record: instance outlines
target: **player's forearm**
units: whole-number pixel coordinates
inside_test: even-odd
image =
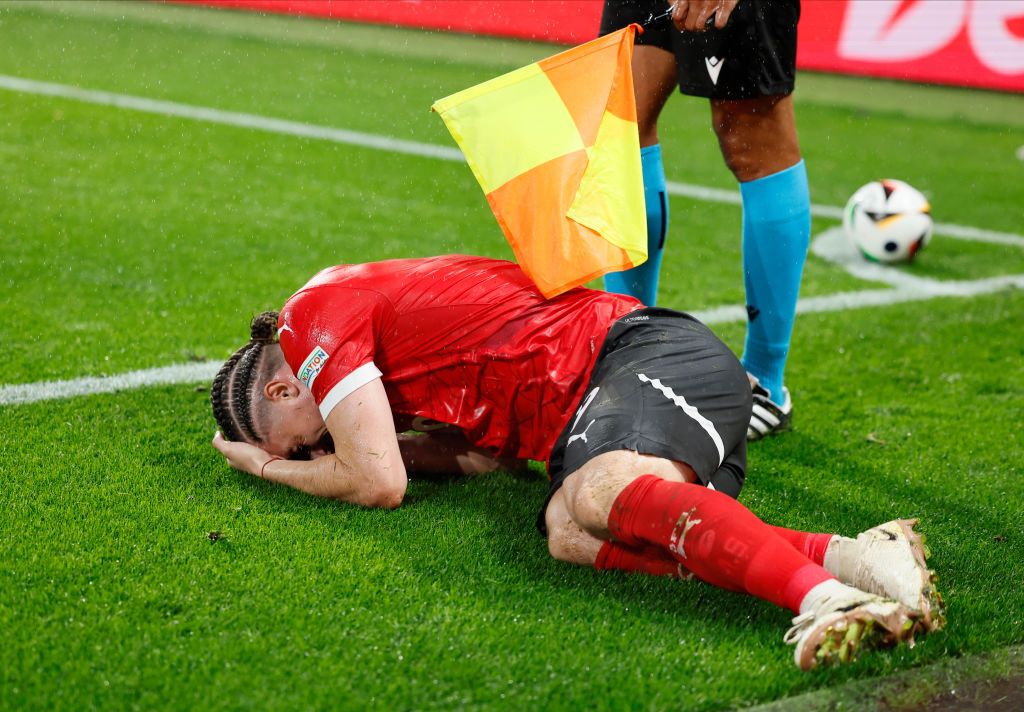
[[[496,458],[484,449],[474,446],[460,434],[446,431],[442,434],[410,435],[400,435],[398,439],[403,461],[408,471],[419,474],[464,474],[469,475],[482,474],[500,469],[514,471],[519,471],[527,467],[527,461],[510,458]]]
[[[394,508],[400,505],[406,491],[407,479],[404,467],[386,461],[359,463],[349,463],[336,455],[328,455],[311,461],[274,460],[267,463],[262,469],[261,476],[267,480],[287,485],[313,495],[335,499],[367,507]]]
[[[398,440],[402,458],[408,471],[419,475],[433,475],[468,474],[459,460],[459,452],[466,449],[453,447],[450,442],[441,440],[430,435],[399,435]]]

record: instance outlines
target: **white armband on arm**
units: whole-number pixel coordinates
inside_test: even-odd
[[[382,373],[373,362],[369,362],[352,371],[334,386],[325,396],[319,406],[322,417],[326,420],[332,410],[345,398],[356,390],[376,379],[382,377]]]

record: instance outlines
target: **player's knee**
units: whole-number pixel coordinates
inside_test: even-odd
[[[793,165],[800,160],[800,152],[792,110],[791,96],[761,96],[755,99],[731,101],[712,101],[712,123],[725,163],[739,182],[747,182],[761,178]]]
[[[576,563],[574,559],[574,552],[570,538],[566,527],[557,524],[552,528],[549,523],[548,532],[548,549],[549,553],[554,559],[565,562]]]
[[[739,130],[727,128],[718,129],[716,124],[716,132],[725,164],[739,182],[746,182],[755,179],[760,171],[760,166],[757,155],[750,140]]]
[[[546,516],[546,523],[548,535],[548,549],[551,556],[556,560],[586,566],[594,564],[601,546],[602,542],[582,531],[568,515],[567,509],[563,506],[549,507]]]
[[[549,502],[545,512],[545,525],[547,532],[548,549],[551,556],[557,560],[575,563],[573,537],[579,533],[579,527],[573,524],[567,504],[565,488],[561,488],[554,495]]]
[[[567,506],[572,520],[583,530],[597,534],[601,534],[606,530],[608,518],[610,512],[609,501],[607,494],[608,487],[607,478],[598,473],[578,473],[574,476],[579,478],[573,487],[567,490]]]
[[[615,501],[621,492],[634,480],[642,474],[651,474],[672,481],[697,481],[696,475],[689,466],[660,457],[650,456],[627,450],[617,450],[599,455],[587,462],[583,467],[567,477],[562,487],[566,510],[575,524],[590,535],[602,539],[608,536],[608,519]]]

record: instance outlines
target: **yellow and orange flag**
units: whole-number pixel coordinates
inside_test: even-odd
[[[631,60],[636,24],[442,99],[433,105],[461,148],[521,266],[546,297],[552,297],[605,273],[634,267],[647,259],[646,220]]]

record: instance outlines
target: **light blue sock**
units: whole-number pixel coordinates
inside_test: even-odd
[[[605,275],[605,287],[607,291],[634,296],[648,306],[654,306],[656,302],[660,270],[669,216],[665,177],[660,144],[640,148],[647,220],[648,252],[648,261],[632,269]]]
[[[763,178],[740,184],[743,206],[743,258],[748,317],[748,325],[742,362],[746,369],[758,378],[777,404],[783,404],[783,374],[789,348],[800,284],[810,238],[810,200],[805,164],[803,160],[791,167]]]

